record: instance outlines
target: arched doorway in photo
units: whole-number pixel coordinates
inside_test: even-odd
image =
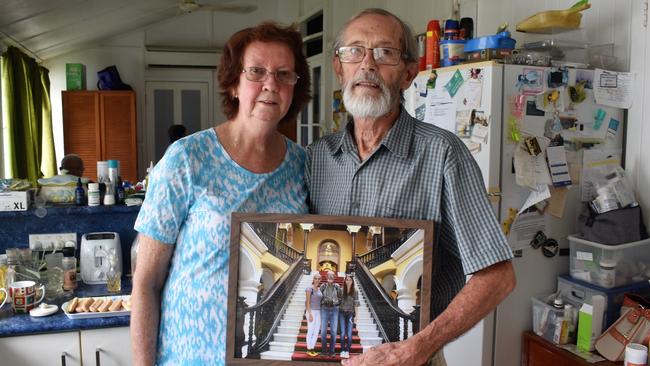
[[[321,242],[318,247],[318,271],[326,271],[330,270],[337,273],[340,265],[340,245],[335,241],[331,239],[326,239]]]

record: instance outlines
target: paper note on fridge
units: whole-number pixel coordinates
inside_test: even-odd
[[[527,199],[517,214],[520,214],[532,206],[537,204],[551,197],[550,191],[547,184],[539,185],[537,190],[531,190],[530,194],[529,194]]]
[[[613,107],[629,109],[632,106],[633,74],[629,72],[617,72],[600,69],[595,69],[593,86],[596,103],[599,104]]]
[[[441,88],[429,89],[426,98],[426,108],[424,122],[430,123],[447,130],[456,133],[456,104],[445,90]]]
[[[564,146],[550,146],[546,149],[548,164],[553,185],[557,187],[566,186],[572,184],[571,178],[569,174],[569,169],[566,158],[566,154]]]

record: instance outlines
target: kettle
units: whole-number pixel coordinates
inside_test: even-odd
[[[82,236],[80,248],[80,267],[81,277],[84,283],[89,284],[103,284],[107,283],[106,273],[110,270],[109,255],[113,250],[117,259],[116,270],[122,271],[122,254],[119,234],[115,232],[99,232],[95,233],[87,233]]]

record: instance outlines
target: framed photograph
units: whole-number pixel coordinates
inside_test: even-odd
[[[330,365],[340,363],[342,358],[353,357],[379,344],[404,340],[416,333],[431,322],[431,288],[432,256],[434,252],[434,222],[426,221],[362,217],[307,215],[233,213],[232,218],[229,267],[228,318],[226,361],[227,365]]]

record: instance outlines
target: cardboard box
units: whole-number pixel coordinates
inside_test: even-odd
[[[79,90],[85,90],[86,88],[85,65],[78,63],[66,63],[66,90],[70,91]]]
[[[0,192],[0,211],[24,211],[28,210],[30,201],[30,191],[11,191],[9,192]]]

